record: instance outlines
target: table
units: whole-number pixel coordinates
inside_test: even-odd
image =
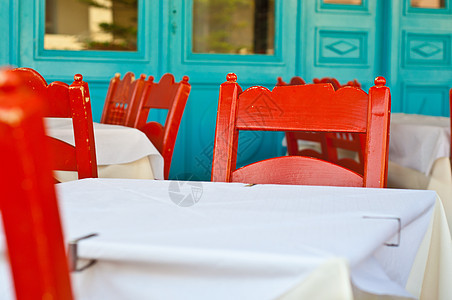
[[[399,165],[419,171],[428,176],[430,174],[435,161],[440,158],[450,156],[450,139],[451,135],[450,128],[450,119],[445,117],[438,117],[422,115],[398,113],[391,114],[391,125],[390,132],[391,136],[389,148],[389,159]]]
[[[422,115],[398,113],[391,113],[391,119],[388,172],[388,187],[396,188],[423,189],[435,190],[439,195],[443,203],[450,227],[452,233],[452,174],[450,164],[450,119],[445,117],[438,117]],[[314,142],[304,141],[299,141],[299,148],[313,148],[320,152],[319,144]],[[356,153],[352,152],[342,151],[338,150],[341,157],[356,158]],[[282,146],[286,146],[284,138]]]
[[[452,299],[452,291],[449,283],[452,269],[452,252],[450,235],[440,201],[434,191],[271,185],[249,185],[241,183],[227,183],[110,179],[85,179],[57,185],[66,238],[72,240],[96,232],[98,236],[79,241],[79,258],[99,260],[94,266],[72,276],[77,299],[350,299],[362,299],[365,295],[382,293],[402,297],[413,295],[422,299]],[[7,282],[4,257],[0,254],[0,282]],[[10,285],[1,285],[0,298],[9,300]],[[2,247],[4,242],[0,237],[0,253],[4,254]]]
[[[149,140],[146,135],[137,129],[124,126],[94,123],[94,127],[95,143],[99,177],[104,178],[123,178],[146,179],[163,179],[163,158],[159,152]],[[72,119],[68,118],[45,118],[46,127],[48,135],[74,145],[74,140],[72,123]],[[77,174],[73,172],[58,171],[57,178],[62,182],[77,179]]]
[[[391,133],[389,151],[388,187],[419,189],[428,189],[437,191],[443,203],[451,230],[452,230],[452,174],[450,164],[450,142],[451,138],[450,125],[450,119],[445,117],[438,117],[422,115],[397,113],[393,113],[391,117]]]

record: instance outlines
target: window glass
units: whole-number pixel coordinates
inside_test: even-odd
[[[324,0],[323,2],[327,4],[337,4],[354,5],[362,5],[362,0]]]
[[[270,55],[274,53],[274,36],[275,32],[274,15],[274,0],[193,0],[193,17],[192,48],[193,53],[245,54],[268,54]]]
[[[105,50],[128,51],[137,51],[137,4],[138,0],[46,0],[45,34],[44,39],[44,49],[71,50]]]
[[[411,0],[411,3],[410,3],[412,7],[425,8],[445,8],[445,0]]]

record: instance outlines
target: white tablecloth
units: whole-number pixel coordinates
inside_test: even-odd
[[[398,114],[392,114],[391,125],[391,132],[389,152],[388,186],[397,188],[424,189],[435,190],[439,195],[442,201],[449,223],[450,229],[452,232],[452,174],[450,161],[449,157],[450,153],[450,119],[445,117],[438,117],[410,114]]]
[[[324,299],[336,294],[335,299],[351,299],[353,289],[355,294],[385,294],[410,297],[406,288],[417,297],[425,290],[442,290],[443,299],[452,299],[452,293],[440,275],[425,266],[439,265],[449,271],[444,276],[451,276],[451,262],[441,258],[452,255],[451,241],[440,202],[433,191],[269,185],[248,186],[238,183],[223,183],[98,179],[87,179],[57,185],[66,237],[70,240],[96,232],[100,236],[80,241],[79,254],[82,259],[98,259],[98,263],[73,277],[77,299],[276,299]],[[432,214],[436,206],[435,219],[439,220],[448,238],[438,238],[438,225],[432,230]],[[428,255],[440,245],[447,250],[440,255]],[[441,277],[433,284],[423,285],[431,276]],[[417,251],[422,241],[424,251]],[[432,236],[438,241],[432,246]],[[413,261],[417,267],[413,274]],[[384,246],[392,243],[399,246]]]
[[[163,179],[163,158],[159,152],[149,140],[144,133],[136,129],[122,126],[94,123],[94,130],[97,161],[99,168],[99,177],[106,177],[131,178],[147,178],[151,176],[156,179]],[[46,127],[48,135],[74,145],[74,139],[72,125],[72,119],[66,118],[46,118]],[[153,172],[150,175],[142,173]],[[146,164],[150,164],[150,169]],[[146,167],[145,171],[141,170]]]
[[[389,147],[389,160],[401,166],[411,168],[419,171],[426,175],[429,175],[434,162],[439,158],[444,157],[449,157],[450,149],[450,122],[449,118],[410,114],[396,113],[391,114],[390,142]]]

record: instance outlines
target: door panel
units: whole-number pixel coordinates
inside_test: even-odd
[[[450,85],[427,84],[419,83],[401,86],[404,92],[403,99],[403,111],[407,113],[420,114],[420,113],[429,115],[442,116],[449,110],[449,93]]]
[[[366,89],[373,84],[373,78],[378,75],[382,75],[382,62],[379,47],[381,43],[381,27],[377,25],[381,17],[381,13],[376,8],[377,1],[364,0],[358,1],[333,1],[318,0],[314,1],[303,1],[302,18],[305,22],[304,29],[300,31],[301,35],[301,47],[305,52],[302,56],[301,76],[308,82],[312,82],[312,78],[335,77],[341,83],[345,83],[356,78]],[[340,4],[342,3],[353,3],[351,4]]]
[[[403,0],[405,1],[392,1],[392,8],[394,12],[393,19],[394,24],[391,36],[393,59],[391,70],[393,77],[392,89],[393,99],[393,111],[401,111],[411,113],[445,116],[449,116],[449,90],[452,85],[452,50],[451,46],[452,36],[450,30],[452,23],[451,0],[439,1],[432,0],[426,1]]]

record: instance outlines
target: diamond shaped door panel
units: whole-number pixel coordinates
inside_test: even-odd
[[[421,34],[409,32],[404,32],[404,66],[409,67],[416,67],[420,66],[433,68],[442,67],[450,67],[451,63],[451,55],[450,51],[451,47],[451,34]]]
[[[368,44],[367,32],[361,31],[352,32],[348,31],[318,30],[317,38],[318,42],[317,48],[318,50],[317,65],[326,65],[331,63],[335,64],[339,64],[363,65],[367,64],[367,50]]]

